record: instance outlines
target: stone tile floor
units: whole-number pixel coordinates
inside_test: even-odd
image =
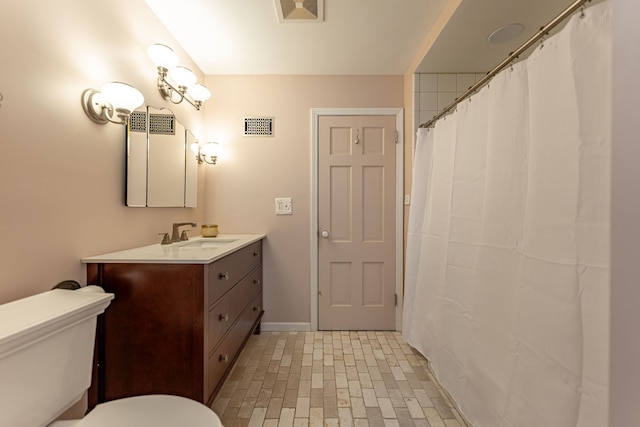
[[[331,332],[266,332],[251,336],[212,407],[220,417],[225,427],[247,426],[387,426],[466,427],[464,421],[428,370],[426,359],[408,345],[399,332],[375,331],[335,331]]]

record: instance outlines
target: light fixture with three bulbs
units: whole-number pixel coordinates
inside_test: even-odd
[[[147,50],[147,54],[157,68],[158,74],[157,84],[162,97],[177,105],[184,100],[199,110],[203,102],[209,99],[211,95],[210,91],[203,85],[197,83],[197,78],[191,70],[182,66],[178,66],[178,58],[174,51],[168,46],[161,44],[152,44]]]

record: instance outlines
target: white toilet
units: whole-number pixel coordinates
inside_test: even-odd
[[[81,420],[67,421],[54,421],[61,414],[81,399],[90,385],[97,316],[105,310],[114,296],[95,286],[89,286],[76,291],[57,289],[8,303],[0,305],[0,427],[143,427],[147,426],[160,427],[188,426],[193,427],[218,427],[223,426],[216,414],[203,404],[183,397],[164,395],[154,395],[130,397],[100,404]]]

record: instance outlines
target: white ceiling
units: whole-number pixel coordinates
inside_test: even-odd
[[[448,0],[324,0],[324,21],[279,23],[275,0],[145,0],[151,8],[205,74],[356,74],[383,75],[404,73]],[[417,72],[483,72],[491,69],[573,1],[566,0],[463,0],[460,5],[418,68]],[[512,42],[491,45],[486,41],[489,34],[498,27],[516,22],[524,25],[524,33]]]

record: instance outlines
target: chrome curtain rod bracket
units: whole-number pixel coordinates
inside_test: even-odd
[[[524,52],[538,41],[543,39],[555,27],[573,14],[577,9],[582,9],[581,16],[583,16],[586,3],[592,2],[590,0],[577,0],[573,3],[546,25],[540,28],[538,32],[513,52],[509,54],[507,58],[492,70],[487,73],[484,77],[436,115],[430,120],[420,125],[419,128],[425,128],[432,127],[441,118],[451,111],[459,103],[470,96],[480,88],[493,77],[513,62]]]

